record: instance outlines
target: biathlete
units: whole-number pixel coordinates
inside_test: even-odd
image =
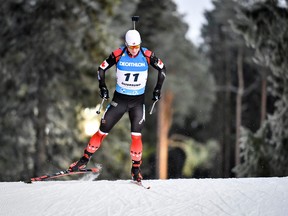
[[[145,106],[144,101],[146,84],[148,75],[148,66],[150,65],[158,71],[158,76],[156,85],[153,92],[152,100],[157,102],[160,98],[162,85],[166,76],[166,69],[164,63],[151,51],[144,47],[141,47],[141,37],[138,31],[134,29],[127,31],[125,38],[125,46],[122,47],[113,51],[107,59],[102,62],[98,69],[98,77],[100,93],[101,98],[107,100],[109,97],[109,93],[105,81],[105,72],[114,65],[116,65],[116,71],[117,83],[113,98],[102,117],[99,129],[91,138],[87,146],[84,150],[84,154],[80,159],[69,166],[69,171],[76,171],[85,168],[91,157],[100,146],[103,140],[108,134],[113,127],[127,111],[128,113],[131,125],[131,139],[130,154],[132,162],[131,174],[134,181],[141,182],[142,178],[140,166],[142,162],[142,136],[141,132],[145,121]]]

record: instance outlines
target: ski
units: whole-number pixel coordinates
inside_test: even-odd
[[[146,189],[150,189],[152,187],[148,186],[143,185],[143,183],[142,182],[138,182],[133,180],[131,180],[131,184],[132,183],[141,187],[142,187]]]
[[[56,172],[56,173],[44,175],[42,176],[31,178],[27,181],[24,182],[26,183],[31,183],[37,181],[45,181],[53,179],[60,177],[66,176],[79,174],[92,173],[99,173],[101,169],[99,168],[88,168],[84,169],[81,169],[77,171],[71,171],[65,170]]]

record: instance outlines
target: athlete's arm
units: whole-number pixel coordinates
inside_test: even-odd
[[[123,53],[124,50],[120,48],[118,48],[111,53],[108,58],[104,60],[98,68],[98,72],[97,70],[98,75],[99,87],[106,87],[105,78],[105,71],[112,67],[113,65],[117,63]]]
[[[150,57],[150,65],[157,70],[158,70],[158,76],[156,85],[154,89],[154,90],[158,90],[160,91],[162,87],[164,81],[166,77],[166,67],[162,61],[157,57],[156,56],[153,52],[149,51],[151,52]]]

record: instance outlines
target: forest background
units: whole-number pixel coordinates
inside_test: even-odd
[[[205,12],[206,24],[202,26],[203,43],[197,47],[185,37],[188,27],[173,0],[119,0],[115,1],[105,0],[100,1],[92,0],[15,0],[7,1],[1,0],[0,9],[0,142],[0,181],[18,181],[32,176],[67,168],[70,164],[81,156],[90,136],[97,130],[101,116],[97,116],[95,112],[101,102],[96,74],[99,64],[115,49],[122,45],[125,32],[132,28],[131,16],[136,15],[141,17],[136,27],[141,33],[143,45],[155,52],[167,66],[167,77],[162,92],[162,97],[153,114],[149,115],[149,108],[152,104],[152,92],[157,76],[153,68],[150,69],[146,98],[146,124],[143,134],[144,149],[142,170],[145,178],[201,178],[252,177],[287,176],[288,172],[288,83],[287,61],[288,44],[288,1],[266,0],[213,0],[213,10]],[[128,116],[124,116],[111,132],[93,158],[90,163],[100,163],[104,167],[100,179],[125,179],[130,177],[131,162],[129,152],[131,138]],[[111,94],[115,84],[115,72],[111,68],[106,76]]]

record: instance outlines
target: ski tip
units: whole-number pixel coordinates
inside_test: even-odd
[[[91,171],[96,173],[101,171],[101,168],[91,168]]]
[[[152,187],[148,186],[143,185],[142,181],[138,182],[138,181],[131,180],[130,182],[137,185],[146,189],[150,189]]]
[[[146,186],[142,184],[141,186],[146,189],[150,189],[151,187],[150,186]]]

